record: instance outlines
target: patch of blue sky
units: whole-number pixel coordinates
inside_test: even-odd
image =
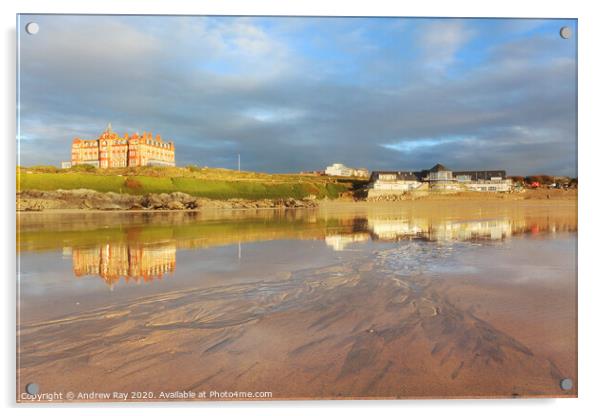
[[[198,137],[181,137],[180,139],[186,143],[185,146],[195,149],[199,149],[207,151],[213,150],[224,149],[232,149],[238,147],[238,142],[231,140],[227,140],[219,138],[214,138],[204,137],[200,141]]]
[[[245,111],[244,115],[262,123],[273,123],[291,121],[303,117],[304,111],[300,110],[278,107],[272,108],[251,108]]]
[[[427,148],[431,148],[445,144],[466,142],[475,139],[471,136],[444,136],[436,138],[420,138],[404,139],[394,143],[381,144],[381,146],[388,149],[406,153]]]
[[[391,83],[397,85],[406,78],[402,75],[409,70],[409,62],[415,62],[419,55],[419,48],[408,35],[415,31],[414,19],[390,18],[357,18],[353,19],[331,18],[306,18],[305,24],[296,24],[294,28],[288,31],[283,28],[282,18],[263,18],[251,22],[271,37],[284,43],[293,56],[300,57],[308,68],[312,68],[314,76],[340,84],[386,84]],[[228,61],[200,59],[197,64],[200,68],[214,73],[230,75],[245,70]]]
[[[531,42],[540,40],[542,45],[547,44],[548,48],[533,48],[532,60],[534,64],[543,64],[547,61],[561,57],[573,57],[575,50],[574,39],[564,40],[559,35],[559,31],[562,26],[569,26],[575,32],[577,28],[575,19],[468,19],[466,23],[467,29],[472,31],[473,35],[468,42],[457,51],[455,64],[448,69],[447,75],[453,78],[459,78],[470,75],[471,70],[478,70],[481,66],[489,64],[495,65],[495,61],[491,61],[493,54],[505,45],[512,44],[519,45],[523,42]]]
[[[211,60],[201,60],[197,62],[199,69],[212,73],[220,75],[235,75],[243,69],[233,61],[229,61],[217,59]]]

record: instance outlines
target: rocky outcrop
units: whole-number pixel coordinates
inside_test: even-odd
[[[69,190],[46,191],[30,190],[17,193],[17,210],[26,211],[36,211],[52,209],[85,209],[108,210],[116,210],[129,209],[132,205],[136,203],[139,197],[127,194],[119,194],[111,192],[104,193],[83,189]]]
[[[157,194],[148,194],[141,197],[140,204],[145,209],[159,210],[163,209],[174,210],[193,209],[197,208],[196,202],[196,198],[184,193],[179,192],[175,192],[170,194],[165,193]]]
[[[315,208],[318,204],[313,197],[300,200],[291,198],[285,199],[273,199],[251,200],[242,199],[216,200],[205,198],[198,198],[181,192],[140,195],[121,194],[110,192],[105,193],[84,189],[66,190],[49,191],[29,190],[17,193],[17,211],[38,211],[62,209],[99,210],[188,210],[205,208],[216,209],[272,209]]]
[[[376,195],[369,195],[365,200],[375,202],[392,201],[399,201],[414,200],[424,196],[423,194],[407,192],[405,193],[390,193],[388,194],[384,193]]]

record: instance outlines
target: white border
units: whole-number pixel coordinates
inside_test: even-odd
[[[1,12],[3,57],[1,66],[3,95],[0,114],[4,141],[1,165],[5,201],[2,205],[2,262],[4,266],[3,317],[1,375],[2,406],[13,407],[9,412],[34,412],[36,407],[14,408],[15,386],[15,212],[14,208],[16,148],[15,95],[16,13],[106,13],[129,14],[202,14],[273,15],[424,16],[487,17],[558,17],[579,19],[579,172],[580,179],[579,216],[581,224],[579,234],[579,399],[461,400],[376,402],[372,401],[245,403],[202,403],[193,405],[182,403],[144,406],[134,405],[127,406],[111,405],[108,411],[117,413],[134,412],[151,415],[165,413],[167,408],[197,414],[213,413],[262,415],[269,414],[327,414],[340,411],[350,415],[371,412],[394,414],[414,412],[464,416],[473,414],[542,413],[548,415],[589,414],[602,407],[599,400],[602,374],[598,349],[600,345],[600,312],[597,299],[602,293],[601,276],[596,264],[599,242],[595,239],[600,236],[599,195],[601,191],[595,188],[600,161],[602,136],[600,129],[600,77],[602,73],[599,42],[602,37],[602,17],[595,9],[595,2],[553,1],[527,3],[523,0],[507,0],[495,2],[464,0],[445,1],[421,0],[412,2],[306,0],[302,1],[254,0],[193,1],[179,0],[95,0],[81,1],[6,0],[0,2]],[[81,407],[64,406],[36,408],[48,414],[81,414]],[[85,407],[86,414],[106,416],[107,409],[96,405]]]

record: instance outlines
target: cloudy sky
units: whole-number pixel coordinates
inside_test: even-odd
[[[96,138],[109,122],[118,133],[152,131],[175,141],[177,164],[235,168],[239,152],[244,170],[283,172],[321,169],[333,162],[372,169],[410,170],[427,168],[439,162],[455,170],[482,169],[506,169],[510,175],[542,173],[576,175],[576,35],[566,41],[559,36],[559,27],[568,25],[576,34],[576,20],[341,18],[309,18],[50,16],[21,16],[20,24],[20,161],[21,165],[56,164],[69,159],[72,137]],[[40,24],[38,35],[26,35],[23,29],[30,20]]]

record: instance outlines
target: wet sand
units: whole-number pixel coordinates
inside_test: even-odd
[[[520,219],[512,207],[512,235],[498,241],[477,238],[429,240],[419,233],[419,239],[398,239],[371,243],[356,242],[348,246],[352,256],[333,255],[329,266],[306,266],[268,277],[270,253],[266,253],[266,278],[184,288],[118,301],[82,312],[71,312],[54,318],[25,320],[20,327],[19,391],[31,380],[54,391],[210,391],[272,391],[272,399],[488,397],[575,397],[577,393],[575,220],[570,204],[565,209],[521,211]],[[391,218],[387,212],[369,215],[366,222],[338,223],[333,226],[342,232],[367,233],[357,224],[373,224],[369,232],[384,235],[390,238]],[[425,226],[433,236],[441,236],[437,223],[431,211]],[[477,215],[464,207],[456,211],[447,206],[447,218]],[[573,378],[576,387],[566,392],[560,389],[561,378]],[[411,210],[401,215],[418,223],[419,212]],[[357,213],[329,213],[319,215],[356,218]],[[492,208],[480,216],[489,219],[497,208]]]

